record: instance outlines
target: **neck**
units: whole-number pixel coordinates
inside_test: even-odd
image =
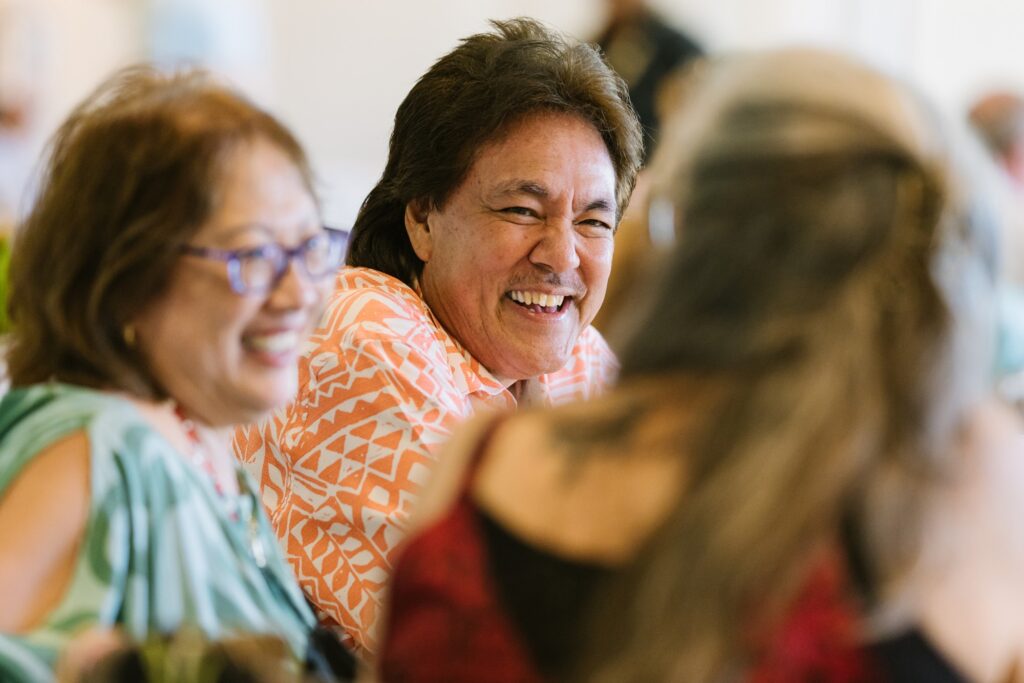
[[[963,566],[959,561],[945,571],[922,582],[920,603],[917,610],[919,626],[936,648],[970,680],[982,683],[1002,683],[1015,666],[1024,661],[1024,646],[1020,642],[1024,632],[1019,606],[1024,599],[1018,581],[1010,582],[999,572],[991,572],[977,566]]]
[[[213,428],[192,417],[181,405],[172,399],[169,403],[170,408],[188,442],[186,455],[209,476],[211,476],[219,490],[234,494],[238,492],[233,459],[230,448],[229,434],[226,430]]]
[[[1019,575],[1024,564],[1024,551],[1019,532],[1019,501],[1024,491],[1024,471],[1019,450],[1019,427],[1015,418],[998,404],[986,405],[973,412],[967,420],[951,476],[944,480],[929,501],[923,531],[925,553],[904,584],[912,587],[914,611],[921,627],[933,642],[971,681],[1003,683],[1014,667],[1024,663],[1024,617],[1019,606],[1024,603],[1024,586]]]
[[[517,402],[517,406],[521,408],[537,406],[545,406],[549,404],[548,397],[543,385],[538,381],[530,379],[516,381],[508,389],[513,395]]]

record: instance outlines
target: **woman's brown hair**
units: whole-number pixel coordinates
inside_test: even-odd
[[[14,327],[8,361],[13,386],[22,386],[49,380],[123,390],[146,398],[162,398],[164,393],[133,344],[130,323],[136,315],[162,292],[179,257],[179,251],[214,211],[223,170],[241,146],[261,138],[279,148],[300,169],[312,194],[312,181],[306,157],[293,135],[277,120],[199,70],[166,75],[148,67],[132,67],[113,76],[77,107],[52,138],[35,206],[16,232],[11,261],[11,293],[9,307]]]
[[[936,124],[916,99],[880,74],[831,54],[795,51],[739,58],[712,68],[707,81],[667,135],[654,165],[656,197],[674,213],[679,240],[650,291],[621,355],[623,383],[643,378],[681,376],[710,379],[721,393],[695,436],[678,444],[687,463],[685,493],[674,511],[596,609],[594,639],[579,672],[580,680],[603,682],[673,680],[700,683],[732,680],[757,657],[754,634],[783,610],[815,550],[831,543],[851,518],[863,547],[868,578],[880,581],[905,569],[916,553],[915,524],[923,483],[943,475],[943,461],[968,401],[974,400],[985,375],[985,353],[957,357],[955,290],[982,271],[970,223],[950,179]],[[870,505],[884,488],[886,508]]]

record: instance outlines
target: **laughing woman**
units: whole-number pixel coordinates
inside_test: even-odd
[[[137,640],[187,629],[214,639],[255,632],[282,640],[296,663],[321,654],[309,645],[315,621],[280,554],[251,484],[234,464],[223,435],[288,400],[296,391],[298,346],[319,315],[326,282],[341,258],[341,242],[322,226],[305,155],[291,134],[269,115],[198,73],[164,76],[138,68],[115,77],[77,108],[53,141],[38,203],[17,234],[12,260],[12,313],[16,323],[8,360],[13,389],[0,406],[0,680],[47,680],[66,643],[84,629],[112,627]]]

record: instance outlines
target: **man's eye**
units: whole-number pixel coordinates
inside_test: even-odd
[[[502,209],[502,212],[521,216],[536,217],[536,212],[532,209],[525,207],[515,206],[513,207],[509,207]]]
[[[611,230],[611,226],[607,223],[599,219],[586,219],[580,222],[583,225],[591,226],[604,229]]]

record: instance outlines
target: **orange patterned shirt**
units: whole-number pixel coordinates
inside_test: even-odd
[[[299,581],[327,624],[340,627],[356,648],[368,653],[376,650],[374,632],[393,559],[419,491],[431,473],[436,451],[456,426],[483,406],[507,410],[517,406],[512,394],[443,329],[417,292],[395,278],[366,268],[342,268],[322,322],[308,342],[299,365],[299,391],[296,401],[260,423],[237,431],[234,444],[237,456],[260,484],[264,503]],[[580,335],[566,368],[531,381],[528,393],[542,403],[557,403],[586,398],[602,390],[612,380],[618,364],[599,332],[589,327]]]

